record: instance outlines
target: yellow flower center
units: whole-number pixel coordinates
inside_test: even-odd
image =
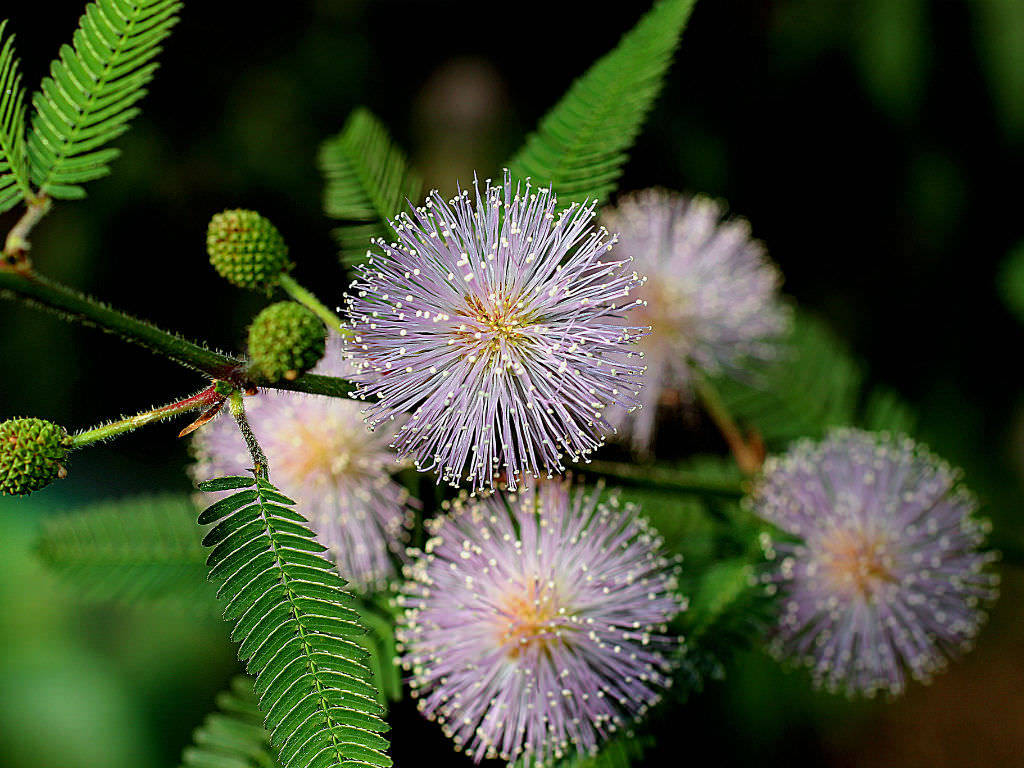
[[[466,300],[467,307],[466,314],[471,321],[460,326],[456,331],[456,338],[473,350],[468,354],[500,362],[504,366],[514,364],[508,358],[508,353],[520,344],[525,329],[533,323],[528,313],[524,312],[520,301],[511,298],[494,295],[490,297],[491,301],[487,304],[476,296],[469,296]]]
[[[511,659],[516,659],[525,648],[548,645],[555,637],[555,633],[561,624],[555,590],[552,584],[543,584],[536,578],[531,578],[523,590],[521,584],[514,584],[515,591],[509,592],[499,604],[498,642],[506,647],[507,656]]]
[[[870,532],[845,530],[840,529],[833,532],[821,541],[824,554],[821,560],[823,574],[834,589],[844,594],[871,598],[882,585],[894,581],[891,558],[889,554],[886,540],[879,534]]]

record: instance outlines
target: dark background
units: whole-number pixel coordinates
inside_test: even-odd
[[[998,267],[1024,234],[1019,211],[1024,138],[1024,4],[1016,0],[779,0],[699,1],[671,75],[622,179],[623,191],[657,185],[719,196],[750,222],[786,275],[786,292],[824,318],[868,365],[871,380],[891,386],[919,411],[921,437],[967,473],[1004,541],[1019,541],[1022,450],[1020,326],[998,298]],[[433,186],[452,191],[456,180],[493,174],[570,82],[637,20],[647,3],[449,2],[442,0],[293,0],[258,11],[253,3],[189,2],[133,130],[123,140],[112,178],[91,184],[87,201],[58,204],[34,237],[33,258],[41,271],[172,329],[234,351],[262,299],[230,289],[207,266],[203,239],[210,214],[227,207],[255,207],[276,222],[291,245],[297,276],[332,304],[346,285],[319,203],[316,148],[361,103],[381,116]],[[69,480],[25,502],[0,501],[0,765],[72,768],[171,765],[235,667],[218,621],[85,607],[39,572],[30,549],[38,516],[98,498],[154,490],[186,490],[186,452],[173,426],[162,425],[75,456]],[[802,676],[783,673],[756,653],[740,660],[729,679],[684,709],[651,765],[713,753],[716,764],[915,766],[1024,765],[1024,631],[1020,627],[1021,574],[1007,563],[1003,597],[978,650],[931,687],[917,686],[898,704],[858,705],[808,692]],[[0,418],[32,414],[76,429],[194,391],[201,382],[170,364],[93,332],[8,303],[0,305]],[[42,77],[59,44],[71,38],[81,2],[5,5],[30,87]],[[400,766],[450,754],[438,731],[404,706],[395,716],[394,752]]]

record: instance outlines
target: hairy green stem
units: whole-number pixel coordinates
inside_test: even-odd
[[[764,457],[757,445],[748,442],[715,388],[706,377],[698,374],[693,377],[694,388],[703,406],[725,439],[740,469],[747,475],[754,475],[760,470]]]
[[[348,380],[337,377],[307,373],[292,381],[285,379],[279,380],[270,385],[259,385],[263,386],[269,386],[277,389],[335,397],[347,397],[355,390],[354,385]]]
[[[314,294],[299,284],[288,274],[282,274],[279,283],[281,287],[290,297],[310,310],[320,318],[328,328],[344,335],[348,335],[348,330],[344,328],[341,320],[336,313],[323,304]]]
[[[228,380],[236,379],[244,365],[243,361],[208,349],[148,323],[114,309],[72,289],[43,277],[29,270],[0,268],[0,296],[19,298],[33,305],[53,312],[66,319],[95,327],[118,336],[127,341],[146,347],[185,366],[202,372],[213,378]]]
[[[353,385],[345,379],[308,373],[293,381],[282,380],[271,384],[251,381],[242,359],[216,352],[107,306],[70,288],[45,278],[28,269],[0,266],[0,298],[19,299],[31,305],[53,312],[67,321],[78,322],[117,335],[127,341],[143,346],[180,364],[203,373],[211,378],[229,382],[240,389],[253,389],[259,386],[342,398],[351,393]]]
[[[133,416],[89,429],[72,436],[70,447],[74,449],[82,448],[97,442],[104,441],[135,430],[152,423],[166,420],[195,410],[211,408],[224,400],[225,396],[221,392],[217,384],[213,384],[195,395]]]
[[[236,391],[229,396],[228,400],[231,413],[240,429],[254,464],[253,469],[256,474],[265,480],[269,479],[269,466],[266,456],[253,433],[246,417],[242,393]]]
[[[713,480],[687,472],[667,468],[606,461],[593,461],[581,467],[582,471],[615,480],[622,485],[647,488],[692,494],[738,498],[744,495],[743,484],[737,481]]]

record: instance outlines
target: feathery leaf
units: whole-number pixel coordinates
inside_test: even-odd
[[[779,360],[752,375],[748,382],[722,376],[714,382],[727,408],[744,425],[755,428],[770,448],[778,448],[801,436],[820,437],[830,426],[854,424],[863,373],[847,348],[823,323],[808,315],[797,313],[793,332]]]
[[[28,146],[31,175],[41,194],[68,199],[82,198],[85,193],[79,184],[108,175],[109,163],[119,155],[119,150],[104,146],[126,131],[129,121],[140,112],[134,105],[143,97],[158,65],[154,59],[160,51],[160,45],[177,22],[181,3],[176,0],[98,0],[88,5],[73,38],[73,46],[64,45],[33,100],[34,112]]]
[[[213,602],[213,591],[205,579],[204,552],[200,542],[201,532],[196,528],[194,507],[187,497],[167,495],[139,497],[97,504],[79,511],[49,518],[44,522],[39,548],[41,557],[86,599],[134,604],[144,601],[170,601],[177,605],[206,605]]]
[[[0,21],[0,213],[14,207],[19,201],[33,199],[29,175],[25,144],[25,114],[26,110],[20,72],[15,54],[13,35],[5,36],[5,31],[8,21]]]
[[[388,222],[406,205],[406,199],[417,205],[420,201],[422,182],[410,166],[404,153],[394,144],[383,125],[369,110],[360,107],[351,114],[341,132],[323,143],[319,157],[320,167],[325,179],[324,206],[326,214],[343,222],[333,233],[341,249],[343,262],[357,263],[364,255],[370,239],[389,236]]]
[[[658,93],[696,0],[661,0],[622,39],[615,49],[600,59],[575,83],[561,100],[542,120],[537,131],[528,137],[525,145],[507,165],[518,179],[530,177],[541,186],[552,184],[562,206],[587,199],[605,201],[614,190],[627,156]]]
[[[367,631],[333,564],[324,558],[305,519],[292,508],[294,503],[263,478],[255,478],[250,487],[218,501],[200,516],[200,523],[214,523],[203,542],[214,549],[208,559],[211,579],[219,584],[218,596],[225,604],[224,618],[235,623],[231,638],[240,643],[239,656],[255,679],[255,691],[282,768],[389,766],[393,763],[385,753],[389,742],[380,734],[387,730],[372,673],[366,664],[369,654],[358,642]],[[227,484],[239,486],[240,479]]]
[[[727,408],[741,423],[756,430],[770,449],[780,449],[794,439],[804,436],[818,438],[833,426],[858,426],[869,430],[911,433],[916,425],[916,417],[909,405],[887,387],[864,388],[865,374],[862,366],[847,345],[821,321],[811,315],[797,311],[794,329],[780,358],[745,381],[721,377],[714,382]]]
[[[193,732],[193,744],[183,751],[181,768],[277,768],[278,764],[270,746],[270,735],[263,726],[251,679],[240,676],[232,680],[230,691],[221,692],[217,698],[218,711],[208,715],[203,724]]]

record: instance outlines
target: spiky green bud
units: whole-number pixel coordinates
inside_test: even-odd
[[[283,378],[291,380],[313,367],[325,355],[326,331],[324,324],[314,313],[297,303],[286,301],[271,305],[258,314],[249,329],[248,350],[252,373],[273,383]]]
[[[0,423],[0,495],[25,495],[41,489],[57,478],[65,476],[66,471],[62,463],[69,447],[69,438],[65,429],[51,422],[35,418],[17,418]]]
[[[236,286],[251,290],[265,291],[268,295],[276,285],[282,273],[289,271],[293,267],[288,258],[288,249],[282,235],[270,221],[255,211],[238,209],[225,211],[212,217],[208,227],[207,246],[211,264],[221,276]]]

